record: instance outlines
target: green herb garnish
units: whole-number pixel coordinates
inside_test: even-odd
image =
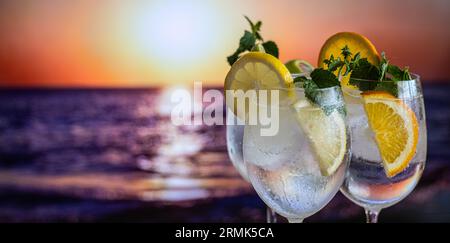
[[[244,31],[244,35],[240,38],[239,45],[236,51],[231,55],[226,58],[230,66],[234,64],[244,52],[248,51],[252,51],[258,44],[262,45],[266,53],[270,54],[277,58],[279,57],[279,49],[274,41],[264,41],[260,33],[261,25],[262,27],[262,22],[258,20],[255,24],[246,16],[244,16],[250,26],[250,31],[246,30]]]
[[[320,90],[321,89],[333,87],[340,86],[340,82],[336,76],[332,71],[321,68],[315,68],[311,73],[310,78],[304,77],[298,77],[294,79],[294,83],[300,83],[304,89],[306,98],[315,104],[319,106],[323,110],[326,115],[330,115],[335,109],[342,114],[345,114],[346,111],[344,106],[339,104],[343,104],[343,101],[339,102],[335,100],[332,102],[324,95],[329,94]],[[333,97],[334,99],[337,97]]]
[[[341,49],[342,53],[341,51],[342,58],[340,57],[335,58],[332,54],[329,59],[324,60],[324,62],[327,66],[327,69],[333,72],[337,70],[338,70],[337,76],[339,77],[348,75],[353,68],[353,67],[360,59],[360,53],[357,53],[357,54],[353,56],[353,55],[350,51],[347,45],[346,45]]]
[[[319,88],[327,88],[337,86],[341,85],[338,79],[334,73],[328,70],[326,70],[322,68],[317,68],[312,71],[310,75],[312,80],[316,83]]]
[[[352,57],[352,53],[346,45],[342,50],[341,54],[338,58],[331,55],[329,59],[323,60],[329,70],[334,72],[338,69],[338,77],[346,76],[350,73],[350,78],[349,83],[357,87],[361,91],[366,91],[375,90],[388,92],[395,96],[398,96],[398,86],[396,81],[406,80],[410,80],[411,76],[407,67],[406,66],[403,70],[397,66],[390,64],[384,52],[381,55],[381,60],[378,66],[372,64],[365,58],[361,58],[359,52]],[[370,80],[372,81],[365,81]]]

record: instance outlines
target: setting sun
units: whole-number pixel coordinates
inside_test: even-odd
[[[131,18],[131,32],[129,38],[133,40],[138,44],[138,48],[154,62],[160,63],[162,67],[176,65],[172,71],[178,72],[180,69],[185,70],[192,67],[187,64],[200,61],[207,56],[216,46],[214,44],[218,42],[219,31],[215,28],[220,24],[216,15],[217,14],[207,2],[200,4],[194,4],[182,1],[165,1],[151,4],[141,9],[137,9]]]
[[[439,2],[428,3],[420,0],[413,0],[404,5],[402,1],[391,3],[387,0],[373,1],[344,1],[338,5],[328,0],[304,2],[287,0],[280,3],[270,1],[261,5],[257,0],[239,1],[207,1],[197,0],[175,1],[93,1],[82,0],[71,3],[67,2],[55,3],[51,1],[31,1],[24,4],[19,1],[2,1],[0,7],[0,87],[128,87],[190,85],[195,81],[203,81],[205,85],[222,85],[229,67],[225,58],[236,50],[240,36],[248,26],[242,15],[246,15],[255,20],[262,20],[262,34],[268,39],[273,40],[279,45],[281,61],[300,58],[315,64],[321,46],[328,36],[341,31],[351,31],[360,33],[371,39],[380,51],[387,51],[398,65],[409,65],[414,72],[420,73],[425,81],[438,81],[447,79],[450,75],[448,68],[448,44],[450,33],[446,27],[450,12],[447,3]],[[409,18],[410,8],[419,9],[426,18]],[[352,17],[341,18],[346,11],[351,12]]]

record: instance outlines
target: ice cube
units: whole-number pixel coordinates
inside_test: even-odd
[[[381,161],[381,157],[375,140],[374,135],[369,125],[367,117],[363,107],[362,103],[351,103],[347,104],[349,125],[351,130],[352,146],[352,157],[358,158],[369,161]]]
[[[261,136],[260,132],[261,126],[259,125],[249,125],[245,127],[244,138],[244,159],[246,163],[252,163],[257,166],[261,167],[266,170],[274,170],[286,164],[295,163],[303,156],[303,149],[305,146],[305,136],[299,132],[301,132],[298,124],[294,117],[296,111],[284,109],[280,109],[279,131],[273,136]]]

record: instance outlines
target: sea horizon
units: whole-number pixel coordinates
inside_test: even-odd
[[[0,90],[0,186],[0,222],[97,222],[101,221],[146,222],[263,222],[265,215],[264,205],[248,183],[241,178],[228,159],[225,135],[225,126],[174,126],[170,121],[170,106],[166,106],[168,91],[163,88],[104,89],[21,89],[16,92]],[[428,162],[420,183],[413,193],[398,206],[394,206],[383,213],[383,220],[389,221],[408,218],[409,221],[447,221],[450,217],[450,213],[436,217],[434,213],[444,211],[450,195],[446,185],[450,184],[450,157],[449,144],[450,100],[448,94],[450,86],[426,84],[424,90],[428,126],[433,128],[428,131]],[[325,208],[307,220],[314,222],[335,221],[348,222],[359,222],[363,217],[363,210],[339,194]],[[421,214],[417,214],[417,207],[425,208]],[[423,199],[431,197],[432,202]],[[411,218],[412,211],[416,215]]]

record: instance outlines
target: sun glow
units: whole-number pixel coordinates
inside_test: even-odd
[[[190,66],[189,64],[193,62],[197,62],[211,54],[217,43],[219,34],[216,30],[219,21],[214,10],[207,2],[191,1],[158,1],[142,8],[136,11],[132,20],[131,39],[135,40],[137,47],[141,50],[142,54],[156,62],[162,66],[177,72],[185,66]]]
[[[179,84],[188,85],[196,81],[203,81],[204,85],[221,86],[229,68],[226,57],[236,50],[239,39],[248,25],[243,17],[244,13],[254,20],[263,20],[262,33],[265,39],[274,41],[279,45],[281,61],[300,58],[315,63],[322,44],[332,34],[342,31],[354,31],[369,37],[379,50],[386,50],[399,66],[408,66],[427,80],[448,80],[450,76],[448,46],[450,35],[448,8],[450,1],[443,4],[433,4],[423,1],[398,1],[385,11],[386,0],[375,1],[365,0],[338,4],[329,0],[324,9],[324,1],[296,1],[292,0],[274,1],[258,1],[166,0],[94,1],[85,0],[73,1],[25,1],[3,0],[0,4],[0,87],[165,87]],[[419,9],[425,18],[409,18],[409,13]],[[352,18],[342,18],[343,11],[355,14]],[[316,17],[319,9],[323,18]]]

